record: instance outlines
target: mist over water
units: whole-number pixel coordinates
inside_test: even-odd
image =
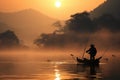
[[[26,9],[21,11],[9,13],[3,13],[5,12],[0,13],[0,80],[120,80],[120,30],[119,32],[120,26],[120,19],[118,14],[120,13],[119,8],[119,0],[106,0],[105,2],[96,8],[89,12],[86,12],[86,11],[69,15],[66,16],[70,16],[68,20],[62,21],[57,21],[57,19],[54,19],[43,14],[33,9]],[[90,65],[81,64],[77,65],[76,57],[82,59],[83,57],[89,59],[90,55],[86,53],[86,50],[89,49],[89,48],[91,44],[95,45],[95,46],[97,50],[97,55],[94,57],[98,59],[98,58],[102,57],[102,58],[99,65],[90,64]],[[60,15],[64,16],[65,15],[61,14],[62,7],[61,5]],[[3,1],[3,9],[4,7],[6,2],[4,3]],[[54,10],[58,12],[59,14],[59,10]],[[52,12],[57,15],[53,10]],[[46,4],[44,5],[48,6],[50,5]],[[48,14],[51,15],[49,12],[48,10]],[[70,10],[69,8],[70,7],[66,8]],[[8,2],[8,4],[12,4],[10,3]],[[64,8],[65,10],[65,7],[63,4]],[[16,2],[13,3],[16,4]],[[80,9],[78,6],[77,7]]]
[[[120,62],[119,56],[120,56],[119,52],[115,51],[109,51],[111,50],[106,51],[106,53],[103,57],[101,61],[100,66],[95,68],[95,75],[91,75],[91,68],[88,66],[80,65],[76,65],[76,63],[74,59],[69,55],[71,54],[81,57],[82,55],[82,51],[66,50],[49,50],[51,49],[47,50],[47,49],[45,50],[18,50],[4,51],[0,51],[0,80],[40,80],[38,79],[45,80],[118,80],[120,79],[119,75],[120,70],[119,69],[120,65],[119,61]],[[99,51],[97,57],[101,56],[104,52],[105,51]],[[85,58],[89,58],[88,54],[85,54]],[[105,59],[108,58],[108,60]]]

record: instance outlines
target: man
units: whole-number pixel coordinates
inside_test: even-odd
[[[90,59],[91,61],[95,60],[95,56],[97,52],[96,48],[95,48],[94,44],[91,44],[90,47],[86,52],[86,53],[90,54]]]

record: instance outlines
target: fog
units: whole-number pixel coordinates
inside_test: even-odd
[[[5,62],[14,61],[12,62],[16,61],[14,62],[18,61],[19,63],[19,61],[32,62],[36,61],[37,62],[48,61],[49,60],[56,61],[65,60],[69,58],[70,57],[68,53],[67,55],[67,53],[63,51],[51,50],[10,50],[6,51],[2,50],[1,52],[0,50],[0,61],[4,61],[2,62],[7,61]]]
[[[79,50],[74,48],[70,50],[66,50],[54,49],[40,49],[42,50],[33,49],[29,50],[31,49],[23,50],[4,50],[0,51],[0,62],[22,62],[20,61],[25,62],[49,62],[64,61],[62,62],[66,61],[70,61],[75,62],[71,55],[72,54],[75,56],[73,57],[78,57],[82,58],[82,55],[85,53],[84,58],[85,56],[85,58],[89,58],[89,54],[86,53],[84,51],[85,48],[83,47],[82,46]],[[106,60],[106,58],[111,59],[115,56],[116,57],[120,56],[119,51],[112,50],[112,47],[111,49],[107,48],[98,48],[96,45],[96,47],[98,51],[97,56],[96,54],[96,58],[101,56],[103,57],[102,59],[103,63],[104,61],[106,62],[105,58]],[[87,46],[86,50],[90,47],[88,46]]]
[[[20,47],[12,49],[11,48],[5,49],[0,49],[0,62],[5,61],[7,62],[12,61],[16,61],[20,62],[18,61],[33,62],[38,62],[47,61],[45,62],[54,61],[59,61],[72,60],[74,61],[71,56],[70,54],[72,54],[81,58],[84,53],[85,53],[85,56],[83,57],[89,58],[89,55],[84,52],[88,49],[89,49],[90,45],[90,44],[94,44],[97,49],[98,52],[96,57],[103,56],[103,61],[105,61],[104,58],[111,58],[112,55],[114,55],[118,56],[120,51],[119,49],[120,45],[119,46],[120,42],[119,36],[120,38],[120,33],[118,32],[114,32],[114,33],[104,28],[100,30],[99,30],[92,34],[85,34],[85,33],[80,35],[76,35],[76,37],[79,37],[74,40],[78,39],[81,41],[76,42],[69,42],[71,41],[68,39],[72,39],[70,38],[66,39],[68,40],[66,40],[67,44],[65,42],[65,46],[61,47],[56,47],[59,46],[60,45],[52,46],[52,45],[49,47],[43,47],[39,48],[37,45],[33,45],[36,47],[28,48],[30,47],[26,48],[18,48]],[[86,38],[88,39],[86,42]],[[77,43],[79,42],[80,42],[81,43]],[[67,41],[68,41],[69,41],[68,43]]]
[[[119,42],[120,44],[120,40],[119,36],[120,38],[120,33],[118,32],[110,32],[110,31],[106,29],[103,29],[98,31],[92,35],[91,36],[89,43],[94,43],[95,44],[100,48],[109,48],[110,50],[114,50],[117,51],[115,50],[119,51],[119,46],[120,48]]]
[[[72,56],[70,55],[72,54],[76,57],[80,57],[81,59],[84,52],[84,47],[82,47],[78,50],[74,49],[76,48],[64,50],[60,49],[54,49],[56,48],[50,49],[36,49],[18,50],[1,50],[0,53],[0,65],[1,63],[0,69],[1,73],[0,79],[6,80],[10,80],[16,79],[14,80],[23,79],[29,79],[33,80],[35,79],[50,80],[54,80],[50,78],[53,77],[54,79],[55,70],[60,70],[60,72],[61,76],[66,75],[67,77],[69,76],[73,78],[74,78],[73,73],[74,75],[76,74],[80,76],[83,74],[75,73],[74,69],[75,71],[77,67],[73,67],[70,66],[72,66],[71,63],[74,66],[75,66],[76,62]],[[101,80],[105,80],[107,79],[112,80],[116,79],[115,80],[119,79],[119,69],[120,65],[119,63],[120,59],[119,58],[120,55],[118,51],[115,51],[111,49],[106,50],[105,48],[100,48],[102,49],[96,48],[98,49],[98,54],[97,52],[96,58],[100,56],[102,56],[101,62],[100,65],[102,68],[102,74],[105,74],[101,76],[105,78]],[[87,58],[89,58],[89,55],[85,53],[84,57]],[[82,69],[83,65],[82,67],[78,67],[78,68]],[[74,73],[70,72],[73,71]],[[86,47],[89,48],[89,46]],[[64,63],[66,64],[61,64]],[[97,45],[95,46],[97,47]],[[62,69],[61,67],[62,65]],[[102,63],[104,64],[101,64]],[[64,74],[65,73],[67,74]]]

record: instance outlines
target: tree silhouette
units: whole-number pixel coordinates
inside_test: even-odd
[[[9,47],[18,46],[20,45],[19,39],[18,38],[13,31],[7,30],[9,31],[6,31],[0,34],[0,47],[5,48]]]
[[[72,15],[71,14],[71,19],[67,20],[66,22],[66,26],[69,32],[70,31],[71,31],[79,33],[92,32],[93,32],[95,27],[94,26],[92,21],[90,17],[89,18],[89,13],[87,12],[81,12],[83,13],[79,13]]]
[[[51,46],[56,47],[58,46],[59,47],[63,46],[64,42],[64,37],[66,37],[62,34],[63,35],[59,34],[61,35],[55,34],[41,34],[39,38],[34,41],[34,45],[35,44],[39,47],[44,47],[42,46],[47,47],[53,47]]]
[[[78,13],[70,16],[72,17],[64,23],[66,24],[63,26],[60,21],[57,21],[57,22],[53,24],[56,28],[57,26],[57,30],[53,31],[53,33],[45,34],[45,33],[40,35],[34,42],[37,46],[42,47],[40,46],[45,47],[61,47],[59,48],[63,47],[64,49],[64,47],[68,48],[65,46],[78,47],[82,46],[87,43],[88,43],[89,38],[90,38],[90,35],[93,35],[92,37],[91,38],[93,38],[93,42],[95,39],[95,41],[99,39],[103,39],[104,38],[100,36],[96,36],[94,35],[93,34],[98,32],[99,33],[95,35],[101,34],[98,31],[98,30],[100,31],[105,28],[106,29],[111,31],[109,32],[119,32],[120,28],[120,22],[119,24],[120,20],[118,19],[117,19],[111,15],[107,14],[105,14],[97,18],[95,18],[91,19],[89,15],[91,15],[87,12],[81,12],[83,13]],[[112,37],[108,38],[112,40],[105,40],[108,42],[109,41],[111,44],[115,44],[119,43],[120,40],[117,38],[112,36]],[[107,43],[104,41],[100,41],[102,42],[97,42],[99,43]],[[113,39],[114,39],[116,40],[113,41]],[[104,37],[106,39],[105,36]]]
[[[97,29],[99,29],[99,30],[103,28],[105,28],[111,31],[111,32],[115,32],[120,30],[120,26],[119,28],[120,24],[119,21],[120,23],[120,21],[114,17],[110,14],[103,14],[103,15],[95,19],[94,18],[94,22],[96,25]]]
[[[63,34],[65,31],[64,27],[60,21],[55,21],[57,22],[53,23],[53,27],[54,26],[58,28],[52,33],[57,34],[58,33]]]

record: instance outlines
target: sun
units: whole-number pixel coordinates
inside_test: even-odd
[[[58,0],[55,2],[55,6],[58,8],[62,7],[61,6],[61,2],[62,1]]]

